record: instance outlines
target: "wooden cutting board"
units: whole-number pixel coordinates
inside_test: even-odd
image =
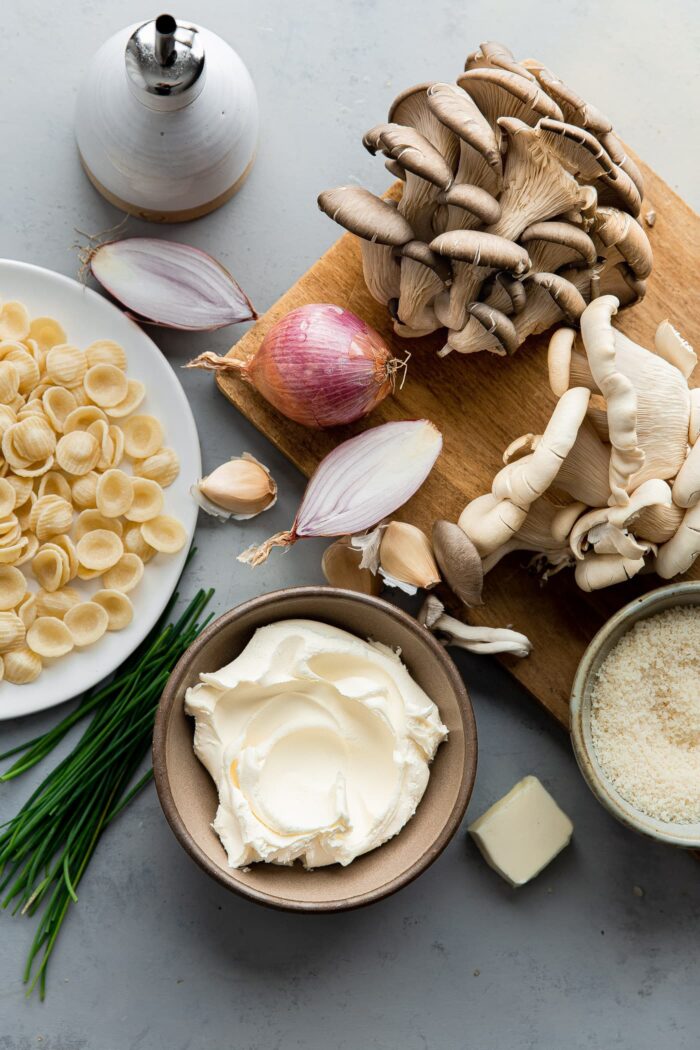
[[[354,311],[381,332],[398,357],[411,352],[405,384],[375,410],[369,418],[351,426],[323,432],[306,429],[280,416],[249,386],[226,374],[216,378],[221,391],[306,475],[310,475],[322,457],[339,442],[369,426],[404,418],[429,418],[443,432],[444,450],[429,479],[399,515],[429,532],[436,517],[456,520],[467,501],[489,490],[493,476],[502,464],[502,452],[512,439],[526,432],[541,432],[554,406],[546,375],[547,334],[529,339],[511,359],[484,353],[438,359],[434,353],[444,344],[444,332],[415,341],[395,337],[386,309],[373,300],[364,285],[358,241],[347,233],[285,294],[229,352],[241,360],[253,357],[269,327],[293,308],[313,302],[332,302]],[[661,583],[654,574],[587,596],[575,586],[572,571],[563,571],[544,584],[525,569],[530,555],[514,552],[486,576],[485,607],[469,611],[470,622],[504,626],[510,624],[530,637],[535,648],[527,660],[503,659],[509,670],[564,726],[568,726],[568,698],[576,667],[588,642],[609,615],[639,593]],[[651,348],[656,325],[667,316],[700,351],[700,218],[647,166],[641,164],[647,188],[641,216],[654,209],[657,222],[648,232],[654,251],[654,270],[643,302],[618,316],[619,326],[631,337]],[[700,578],[700,558],[694,573]]]

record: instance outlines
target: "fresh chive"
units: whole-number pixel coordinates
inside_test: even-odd
[[[134,783],[143,759],[150,748],[154,720],[162,690],[177,661],[212,617],[199,621],[214,592],[201,589],[174,623],[167,623],[179,595],[174,594],[156,626],[131,656],[119,668],[109,682],[85,692],[75,709],[49,731],[0,755],[0,760],[20,756],[0,777],[0,782],[14,779],[46,758],[77,723],[92,715],[78,743],[33,792],[14,817],[0,827],[0,907],[32,917],[42,911],[23,973],[29,996],[37,986],[42,1000],[45,995],[47,966],[70,905],[78,903],[78,887],[103,832],[153,777],[151,768]]]

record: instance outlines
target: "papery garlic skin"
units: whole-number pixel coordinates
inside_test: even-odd
[[[191,494],[202,509],[213,516],[226,520],[232,517],[236,520],[246,520],[273,507],[277,498],[277,486],[268,469],[247,452],[240,457],[235,457],[221,465],[191,488]]]
[[[186,711],[195,718],[194,750],[218,787],[219,804],[213,825],[234,869],[258,861],[289,865],[299,858],[308,869],[339,862],[343,866],[395,836],[412,816],[427,787],[430,762],[447,733],[435,704],[412,678],[397,654],[383,644],[366,642],[336,627],[310,620],[288,620],[259,628],[245,649],[233,662],[215,672],[200,675],[200,684],[186,691]]]

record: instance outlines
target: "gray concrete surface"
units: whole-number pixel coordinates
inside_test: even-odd
[[[700,866],[689,856],[643,841],[614,823],[595,802],[578,775],[566,738],[495,663],[465,659],[461,664],[473,696],[480,735],[480,766],[470,814],[477,815],[528,771],[538,774],[576,823],[574,843],[535,883],[515,893],[490,872],[461,831],[443,856],[421,879],[390,900],[358,913],[328,917],[299,917],[270,912],[226,894],[193,865],[170,834],[151,787],[102,840],[51,963],[47,1002],[25,1001],[19,976],[32,931],[28,921],[0,916],[0,1050],[276,1050],[398,1050],[655,1049],[690,1050],[698,1045]],[[352,180],[382,189],[382,168],[362,151],[358,140],[402,87],[426,78],[450,79],[481,39],[502,38],[521,55],[536,54],[613,117],[619,130],[691,204],[698,205],[698,6],[690,0],[538,3],[357,0],[303,3],[199,0],[174,11],[217,30],[240,50],[257,83],[263,116],[259,161],[246,187],[228,207],[190,227],[161,231],[212,250],[240,279],[260,310],[272,303],[334,239],[335,229],[314,207],[319,189]],[[102,39],[124,24],[157,13],[137,2],[17,0],[4,5],[0,129],[0,254],[76,274],[75,229],[99,232],[118,218],[83,179],[72,142],[72,104],[82,70]],[[182,375],[199,421],[206,468],[246,448],[269,464],[282,489],[278,505],[265,519],[227,528],[204,520],[199,529],[200,554],[184,589],[217,582],[216,610],[278,585],[320,581],[319,545],[308,542],[253,573],[233,560],[240,547],[290,523],[303,480],[216,394],[209,376]],[[156,333],[154,337],[176,368],[204,347],[221,351],[239,334],[233,330],[206,337]],[[3,747],[52,725],[55,713],[0,726]],[[32,785],[22,780],[0,790],[0,821],[13,813]]]

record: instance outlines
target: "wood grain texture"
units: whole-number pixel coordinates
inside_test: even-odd
[[[252,358],[269,328],[288,311],[311,302],[331,302],[350,309],[376,327],[399,357],[411,351],[406,383],[364,420],[352,426],[325,431],[308,430],[280,416],[251,387],[230,375],[216,377],[221,390],[307,477],[333,446],[362,429],[391,420],[424,417],[432,420],[443,432],[444,450],[428,481],[398,515],[429,532],[436,517],[456,520],[467,501],[490,489],[493,476],[502,464],[502,452],[511,440],[524,432],[541,432],[556,402],[547,383],[546,360],[547,334],[529,339],[510,360],[487,353],[438,359],[435,352],[444,344],[444,331],[416,341],[395,337],[386,309],[371,298],[364,283],[358,241],[347,233],[285,294],[229,352],[241,360]],[[524,571],[530,556],[514,552],[486,576],[485,607],[469,611],[470,622],[501,626],[510,624],[530,637],[535,648],[526,660],[503,659],[509,670],[563,725],[568,728],[568,698],[576,667],[588,642],[607,617],[640,592],[661,584],[654,573],[589,596],[577,589],[571,571],[563,571],[543,585],[535,574]],[[700,315],[696,306],[700,275],[700,218],[646,165],[641,164],[646,188],[642,214],[654,209],[657,223],[647,231],[654,250],[654,268],[644,302],[618,315],[619,328],[650,348],[657,324],[668,316],[695,347],[700,347]],[[700,578],[700,565],[693,572]]]

